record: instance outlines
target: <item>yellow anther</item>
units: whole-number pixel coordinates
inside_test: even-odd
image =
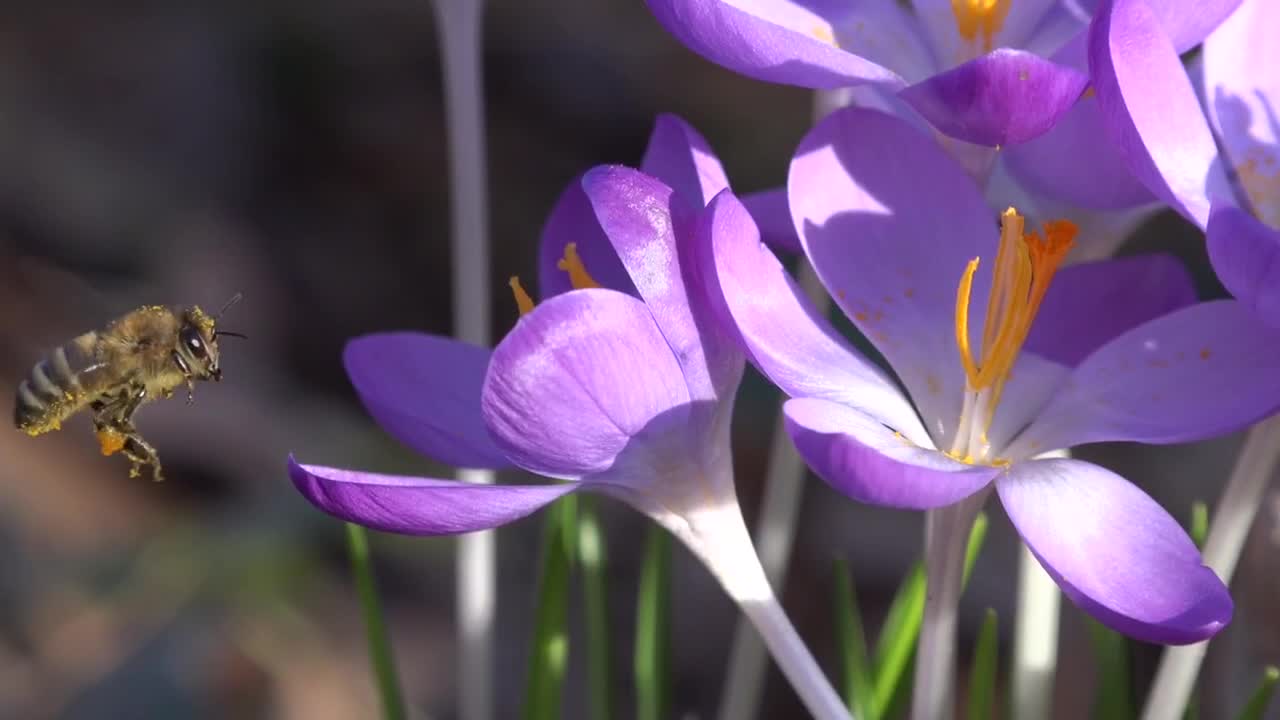
[[[950,0],[959,34],[968,42],[975,42],[981,32],[983,53],[992,50],[995,35],[999,32],[1008,13],[1013,0]]]
[[[973,279],[980,262],[979,258],[973,258],[967,265],[961,279],[957,294],[955,321],[956,340],[967,377],[972,382],[978,375],[978,369],[970,351],[968,318],[969,312],[969,304]]]
[[[535,303],[522,286],[518,277],[512,276],[508,282],[514,297],[521,316],[533,311]]]
[[[571,285],[574,290],[602,287],[587,271],[576,249],[576,243],[571,242],[565,245],[563,257],[557,263],[557,268],[569,274]]]

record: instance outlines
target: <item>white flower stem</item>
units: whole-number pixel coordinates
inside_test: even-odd
[[[678,517],[660,514],[653,515],[687,545],[707,566],[720,582],[729,596],[737,602],[756,629],[777,664],[811,715],[817,720],[851,720],[849,712],[785,614],[772,590],[757,556],[737,502],[731,501]]]
[[[1230,582],[1246,538],[1266,488],[1275,472],[1280,453],[1280,415],[1276,415],[1254,426],[1247,435],[1233,470],[1210,522],[1209,531],[1203,550],[1204,563],[1215,571],[1225,584]],[[1142,718],[1146,720],[1174,720],[1181,717],[1190,696],[1207,648],[1208,640],[1191,645],[1167,648],[1161,658]]]
[[[1024,543],[1019,543],[1016,609],[1012,656],[1011,687],[1011,716],[1032,718],[1049,717],[1056,666],[1061,598],[1059,589]],[[1060,450],[1042,454],[1038,457],[1069,457],[1069,450]]]
[[[943,720],[953,716],[957,613],[961,592],[968,533],[989,492],[983,490],[955,504],[926,512],[925,557],[927,592],[915,667],[912,713],[913,720]]]
[[[756,530],[756,547],[768,581],[774,588],[785,585],[795,538],[806,468],[787,433],[783,416],[779,410],[774,426],[765,478],[765,489]],[[756,622],[748,616],[740,620],[735,631],[719,712],[719,720],[737,720],[756,716],[763,692],[766,654],[760,636],[751,626]],[[810,265],[802,258],[796,280],[820,313],[826,313],[830,306],[830,298]],[[847,93],[819,91],[814,96],[814,121],[848,103]]]
[[[452,237],[454,332],[460,339],[483,346],[489,344],[490,290],[486,164],[481,73],[481,0],[434,0],[442,58],[449,142],[452,218]],[[496,557],[493,531],[471,533],[457,539],[457,601],[459,617],[458,716],[464,720],[487,720],[493,716],[492,649],[496,578]],[[465,482],[493,483],[492,471],[463,468],[457,477]]]

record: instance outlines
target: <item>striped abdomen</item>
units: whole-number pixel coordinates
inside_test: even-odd
[[[61,422],[94,400],[103,391],[104,367],[95,356],[98,334],[91,332],[80,336],[56,349],[34,366],[27,377],[18,386],[15,401],[14,420],[16,427],[33,436],[60,428]]]

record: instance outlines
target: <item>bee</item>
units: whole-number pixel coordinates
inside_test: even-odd
[[[133,416],[142,404],[161,398],[170,398],[178,387],[186,385],[188,403],[194,402],[194,381],[222,380],[218,339],[223,336],[245,337],[236,333],[216,329],[216,323],[223,313],[242,298],[236,293],[214,317],[197,306],[143,306],[116,319],[103,330],[84,333],[52,351],[34,366],[16,390],[14,426],[32,436],[60,429],[62,422],[84,409],[91,410],[94,428],[103,456],[122,452],[132,462],[130,477],[139,477],[142,466],[151,465],[153,480],[163,481],[162,467],[155,449],[141,437],[133,423]]]

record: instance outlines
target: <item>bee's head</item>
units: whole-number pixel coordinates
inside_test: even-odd
[[[219,333],[215,330],[215,320],[196,306],[192,306],[182,312],[182,323],[179,329],[177,346],[175,350],[175,360],[188,376],[196,380],[221,380],[221,373],[217,340]]]

